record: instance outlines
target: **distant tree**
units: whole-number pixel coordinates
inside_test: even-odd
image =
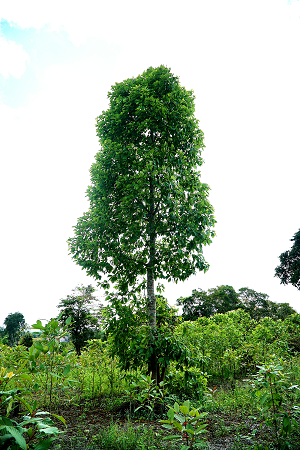
[[[238,294],[232,286],[226,285],[222,285],[215,288],[209,289],[208,292],[209,303],[211,306],[210,310],[214,313],[225,313],[229,311],[235,310],[241,307],[241,305]]]
[[[283,253],[279,257],[280,261],[280,265],[276,267],[275,272],[275,277],[281,278],[280,279],[281,284],[291,284],[300,290],[300,228],[295,234],[291,240],[294,243],[291,249]]]
[[[270,316],[270,305],[269,296],[263,293],[259,293],[254,290],[247,287],[244,287],[239,289],[238,293],[242,308],[249,312],[251,318],[257,320],[258,320],[264,317]]]
[[[8,337],[5,332],[5,328],[4,327],[0,327],[0,345],[1,343],[4,344],[8,344]]]
[[[5,330],[5,334],[7,334],[9,342],[9,345],[14,345],[17,341],[18,340],[23,326],[25,326],[25,320],[24,315],[19,312],[15,312],[17,313],[11,313],[6,317],[4,321],[4,325],[6,326]]]
[[[224,285],[211,289],[206,292],[203,290],[193,290],[192,295],[188,297],[182,297],[177,300],[177,304],[182,307],[182,315],[184,320],[196,320],[200,317],[210,317],[217,313],[224,313],[232,310],[237,309],[241,306],[238,295],[232,286]]]
[[[95,332],[99,329],[100,325],[99,321],[100,317],[100,311],[102,306],[93,294],[95,288],[91,285],[85,286],[79,286],[72,290],[72,295],[67,295],[67,299],[61,299],[58,307],[61,311],[58,320],[65,326],[69,316],[72,320],[70,327],[70,332],[71,340],[75,348],[77,355],[80,355],[82,349],[86,344],[88,340],[93,338]]]
[[[181,297],[177,300],[177,304],[182,307],[182,318],[186,321],[194,321],[201,317],[210,317],[218,313],[225,313],[232,310],[241,309],[247,311],[252,319],[259,320],[265,317],[270,317],[275,320],[280,319],[284,320],[288,316],[297,312],[287,303],[277,303],[270,301],[268,294],[259,293],[246,287],[240,289],[237,293],[232,286],[223,285],[216,288],[210,289],[206,292],[203,290],[193,290],[192,295],[188,297]]]
[[[180,297],[176,302],[177,305],[182,307],[182,316],[185,321],[194,321],[201,317],[205,315],[203,311],[205,311],[203,307],[207,300],[207,292],[201,289],[198,290],[194,289],[191,296],[185,297]]]
[[[270,310],[269,316],[275,320],[282,319],[280,320],[284,320],[289,316],[295,314],[297,314],[296,310],[295,310],[287,303],[277,303],[269,301],[269,312]]]

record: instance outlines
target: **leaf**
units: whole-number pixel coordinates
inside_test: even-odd
[[[43,345],[38,341],[34,343],[34,347],[40,351],[43,352]]]
[[[205,423],[205,424],[200,425],[196,430],[196,434],[200,433],[200,431],[205,432],[207,432],[207,430],[204,430],[205,426],[206,428],[208,424]]]
[[[170,408],[167,413],[168,418],[172,421],[174,418],[174,412],[173,408]]]
[[[180,409],[179,410],[179,405],[176,401],[174,404],[174,409],[176,413],[179,413]]]
[[[50,439],[46,439],[40,442],[35,446],[33,450],[48,450],[51,445],[54,439],[55,438],[48,438]]]
[[[45,329],[45,327],[43,327],[42,322],[39,320],[37,320],[36,324],[33,324],[32,327],[34,329]]]
[[[53,416],[59,420],[66,426],[66,422],[63,416],[60,416],[56,414],[52,414]]]
[[[25,440],[21,433],[14,427],[13,426],[5,425],[5,428],[7,432],[11,434],[11,436],[15,439],[16,443],[20,446],[22,450],[26,450],[27,449],[27,445]]]
[[[67,365],[64,369],[64,373],[63,371],[64,376],[68,375],[71,369],[71,365]]]
[[[189,410],[189,408],[185,405],[180,405],[180,410],[182,413],[183,414],[188,414]]]
[[[69,326],[70,325],[72,321],[72,317],[69,316],[66,321],[66,325]]]
[[[26,381],[31,381],[32,379],[29,375],[25,373],[21,373],[19,376]]]
[[[181,440],[181,437],[177,435],[170,435],[172,436],[167,436],[162,439],[165,440],[173,440],[178,439],[176,440]]]

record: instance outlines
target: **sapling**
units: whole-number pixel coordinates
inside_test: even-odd
[[[252,396],[257,399],[259,403],[260,417],[265,424],[273,429],[274,433],[276,446],[280,450],[286,450],[292,448],[290,445],[290,438],[293,430],[299,426],[295,416],[299,413],[297,407],[289,407],[285,405],[285,401],[289,393],[295,389],[299,389],[298,385],[291,385],[288,381],[288,374],[283,373],[283,367],[277,364],[271,364],[269,365],[257,366],[259,370],[251,384]]]
[[[207,416],[207,412],[200,413],[198,409],[191,407],[189,399],[180,406],[176,401],[173,407],[170,406],[167,414],[169,420],[162,420],[160,421],[166,429],[179,431],[181,435],[173,435],[162,438],[167,441],[171,439],[183,443],[179,450],[188,450],[198,448],[203,444],[203,435],[208,432],[206,431],[207,423],[203,419]]]

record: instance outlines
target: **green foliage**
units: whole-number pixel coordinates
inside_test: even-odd
[[[135,295],[133,300],[127,304],[122,303],[122,301],[115,297],[110,299],[110,305],[105,310],[107,329],[109,336],[109,350],[112,357],[118,357],[119,363],[122,369],[137,368],[146,369],[147,373],[151,373],[151,364],[154,358],[157,362],[157,384],[164,380],[167,369],[172,361],[176,361],[177,367],[183,369],[184,366],[189,366],[195,361],[191,359],[190,353],[183,342],[180,336],[175,335],[175,331],[178,320],[175,309],[169,306],[166,300],[163,296],[157,296],[157,325],[155,331],[153,332],[148,322],[148,317],[146,311],[145,299]]]
[[[2,367],[0,374],[0,383],[1,387],[0,396],[0,403],[2,408],[6,407],[6,416],[0,415],[0,448],[12,450],[47,450],[60,432],[52,421],[48,412],[40,411],[37,408],[37,403],[35,400],[32,405],[27,401],[28,389],[21,390],[16,388],[10,389],[7,388],[8,383],[17,376],[26,379],[27,375],[26,372],[15,374]],[[26,411],[21,422],[18,422],[8,417],[12,409],[14,404],[17,404],[17,410],[21,404]],[[60,420],[65,424],[64,418],[53,413],[53,416]]]
[[[139,291],[147,285],[147,310],[152,341],[156,340],[156,301],[154,283],[156,279],[184,280],[199,270],[208,270],[208,265],[204,259],[202,250],[204,245],[210,244],[214,233],[212,229],[215,223],[213,209],[208,200],[209,186],[200,182],[201,151],[204,147],[203,134],[194,115],[194,94],[181,86],[178,79],[164,65],[157,68],[151,67],[141,75],[113,86],[109,94],[110,107],[97,118],[97,132],[101,146],[91,170],[91,185],[86,192],[90,202],[90,210],[79,219],[75,228],[75,236],[69,240],[69,250],[74,260],[80,265],[106,289],[113,285],[122,296]],[[152,377],[159,383],[158,360],[154,351],[150,362]]]
[[[15,312],[17,313],[11,313],[5,318],[4,323],[6,327],[4,332],[8,335],[9,343],[11,346],[15,344],[18,339],[20,335],[21,329],[25,324],[25,320],[24,315],[19,312]]]
[[[299,389],[298,385],[290,385],[288,378],[288,374],[283,373],[283,367],[277,364],[268,364],[270,365],[258,366],[259,371],[254,377],[251,388],[252,395],[257,398],[259,403],[260,417],[267,426],[273,429],[276,444],[278,449],[283,450],[287,450],[293,448],[290,442],[290,438],[293,430],[299,426],[296,419],[300,411],[298,407],[290,409],[286,409],[285,402],[289,394],[295,389]]]
[[[280,265],[276,267],[275,272],[276,277],[280,278],[282,284],[291,284],[300,290],[300,228],[295,234],[291,240],[294,243],[291,249],[285,252],[280,255]]]
[[[134,426],[129,421],[123,428],[120,425],[111,423],[108,428],[103,428],[100,433],[98,438],[95,438],[95,442],[100,450],[154,450],[161,449],[160,441],[153,430],[144,426]]]
[[[19,344],[22,345],[24,345],[28,350],[30,346],[31,347],[33,343],[33,338],[31,333],[30,332],[26,332],[21,338]]]
[[[241,288],[237,293],[232,286],[223,285],[216,288],[210,289],[206,292],[203,290],[193,290],[192,295],[186,298],[181,297],[177,300],[177,304],[183,307],[183,311],[182,316],[185,321],[194,321],[201,317],[210,317],[216,314],[223,314],[232,310],[241,309],[249,313],[252,319],[259,320],[265,317],[270,317],[276,320],[281,319],[283,320],[290,315],[297,312],[287,303],[275,303],[270,301],[267,294],[260,293],[248,288]]]
[[[28,355],[29,369],[30,373],[35,374],[36,377],[40,377],[40,382],[43,386],[44,399],[44,403],[48,402],[50,411],[53,405],[53,402],[59,394],[55,388],[59,388],[63,389],[63,383],[58,383],[63,381],[68,375],[71,369],[71,366],[68,360],[68,353],[66,349],[62,349],[60,342],[68,333],[68,327],[71,322],[71,317],[66,320],[65,326],[61,326],[58,320],[52,318],[44,327],[39,319],[31,328],[41,330],[41,336],[39,340],[34,342],[34,344],[30,347]],[[41,387],[38,382],[37,388]]]
[[[170,406],[167,414],[169,419],[160,421],[165,428],[178,431],[181,435],[171,435],[164,438],[165,441],[171,439],[174,441],[182,443],[180,450],[186,450],[200,447],[203,441],[203,435],[208,432],[206,431],[207,424],[202,420],[207,416],[207,412],[200,413],[198,409],[191,407],[189,399],[180,406],[176,401],[173,407]]]
[[[68,295],[66,299],[61,299],[58,307],[61,311],[58,319],[61,324],[66,325],[68,319],[71,318],[71,322],[69,326],[69,332],[77,354],[80,355],[83,347],[87,344],[88,340],[93,338],[95,333],[99,328],[100,324],[99,323],[101,306],[95,296],[92,295],[95,290],[92,285],[88,285],[87,287],[79,286],[72,290],[73,295]],[[94,307],[94,311],[92,311],[92,307]]]
[[[167,390],[165,386],[163,381],[157,385],[153,379],[149,376],[140,375],[137,382],[132,381],[130,384],[129,390],[127,391],[132,399],[136,402],[140,403],[140,406],[135,409],[135,413],[139,410],[146,410],[148,419],[153,416],[155,407],[159,405],[162,406],[164,405],[165,398],[167,394]]]
[[[177,363],[172,363],[168,372],[166,376],[166,384],[169,388],[172,393],[177,395],[179,399],[180,398],[188,396],[194,399],[198,399],[202,400],[207,387],[207,380],[208,382],[207,374],[202,371],[199,367],[184,367],[180,370],[181,369],[176,368]],[[198,363],[193,359],[194,364]]]
[[[195,273],[195,269],[203,270],[208,268],[202,254],[202,246],[210,243],[213,233],[210,228],[214,225],[213,210],[207,199],[208,186],[199,182],[199,168],[202,163],[199,151],[204,147],[203,134],[194,115],[194,94],[180,86],[179,81],[165,66],[150,68],[139,76],[114,85],[109,94],[110,108],[97,118],[97,131],[101,148],[91,169],[91,185],[87,192],[90,202],[90,209],[78,222],[75,228],[75,237],[69,240],[70,251],[74,260],[92,276],[101,281],[104,274],[112,283],[119,282],[119,287],[123,290],[135,284],[139,275],[144,276],[148,270],[152,243],[155,248],[155,255],[151,265],[154,278],[183,280]]]

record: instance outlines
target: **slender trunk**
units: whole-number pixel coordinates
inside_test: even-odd
[[[155,344],[154,343],[156,331],[156,300],[154,288],[154,275],[155,253],[155,224],[154,191],[153,180],[151,175],[150,177],[150,205],[148,218],[149,224],[149,258],[147,270],[147,294],[148,304],[149,324],[151,328],[151,335],[152,341],[151,345]],[[157,366],[156,356],[154,348],[152,353],[149,368],[152,378],[157,382],[158,381]]]

